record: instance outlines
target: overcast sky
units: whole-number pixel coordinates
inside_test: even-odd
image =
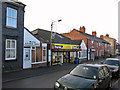
[[[29,29],[31,31],[36,29],[39,28],[47,30],[51,30],[51,24],[52,20],[56,21],[60,19],[62,19],[62,21],[60,22],[55,22],[54,31],[58,32],[59,33],[64,33],[68,32],[74,28],[79,30],[80,25],[81,26],[85,26],[86,30],[86,33],[92,34],[92,31],[96,31],[98,37],[101,35],[105,35],[108,33],[109,35],[117,40],[118,40],[118,1],[120,0],[18,0],[20,1],[27,5],[25,8],[25,27]]]

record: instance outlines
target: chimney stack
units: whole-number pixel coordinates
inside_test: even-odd
[[[109,37],[109,34],[106,34],[107,37]]]
[[[100,35],[100,38],[104,39],[103,35]]]
[[[92,35],[96,37],[96,31],[92,31]]]
[[[80,31],[81,31],[85,33],[85,27],[83,26],[82,28],[80,25]]]

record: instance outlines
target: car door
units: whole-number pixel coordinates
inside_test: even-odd
[[[102,67],[99,71],[98,76],[98,88],[104,88],[105,86],[105,82],[106,84],[104,77],[105,79],[104,71]]]

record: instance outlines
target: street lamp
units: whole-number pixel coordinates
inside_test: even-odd
[[[52,20],[51,27],[51,35],[50,40],[50,44],[51,56],[50,67],[52,64],[52,42],[53,36],[52,38],[53,29],[53,25],[55,22],[59,22],[63,20],[60,20],[62,19],[55,21]]]

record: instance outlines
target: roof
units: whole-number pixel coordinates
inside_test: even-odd
[[[69,38],[55,32],[53,32],[53,36],[52,43],[57,43],[66,44],[70,44],[79,45],[77,44],[72,40]],[[51,33],[52,32],[47,30],[41,29],[37,29],[31,32],[36,35],[37,35],[44,40],[46,40],[44,41],[50,43]]]
[[[73,40],[75,43],[80,45],[82,41],[82,39],[78,39],[80,40]]]
[[[27,6],[21,2],[22,1],[16,0],[1,0],[1,2],[5,2],[14,3],[25,6]]]
[[[79,30],[75,30],[77,31],[84,35],[85,36],[89,39],[94,40],[101,42],[103,42],[109,44],[108,42],[101,38],[97,37],[94,36],[83,32]]]

